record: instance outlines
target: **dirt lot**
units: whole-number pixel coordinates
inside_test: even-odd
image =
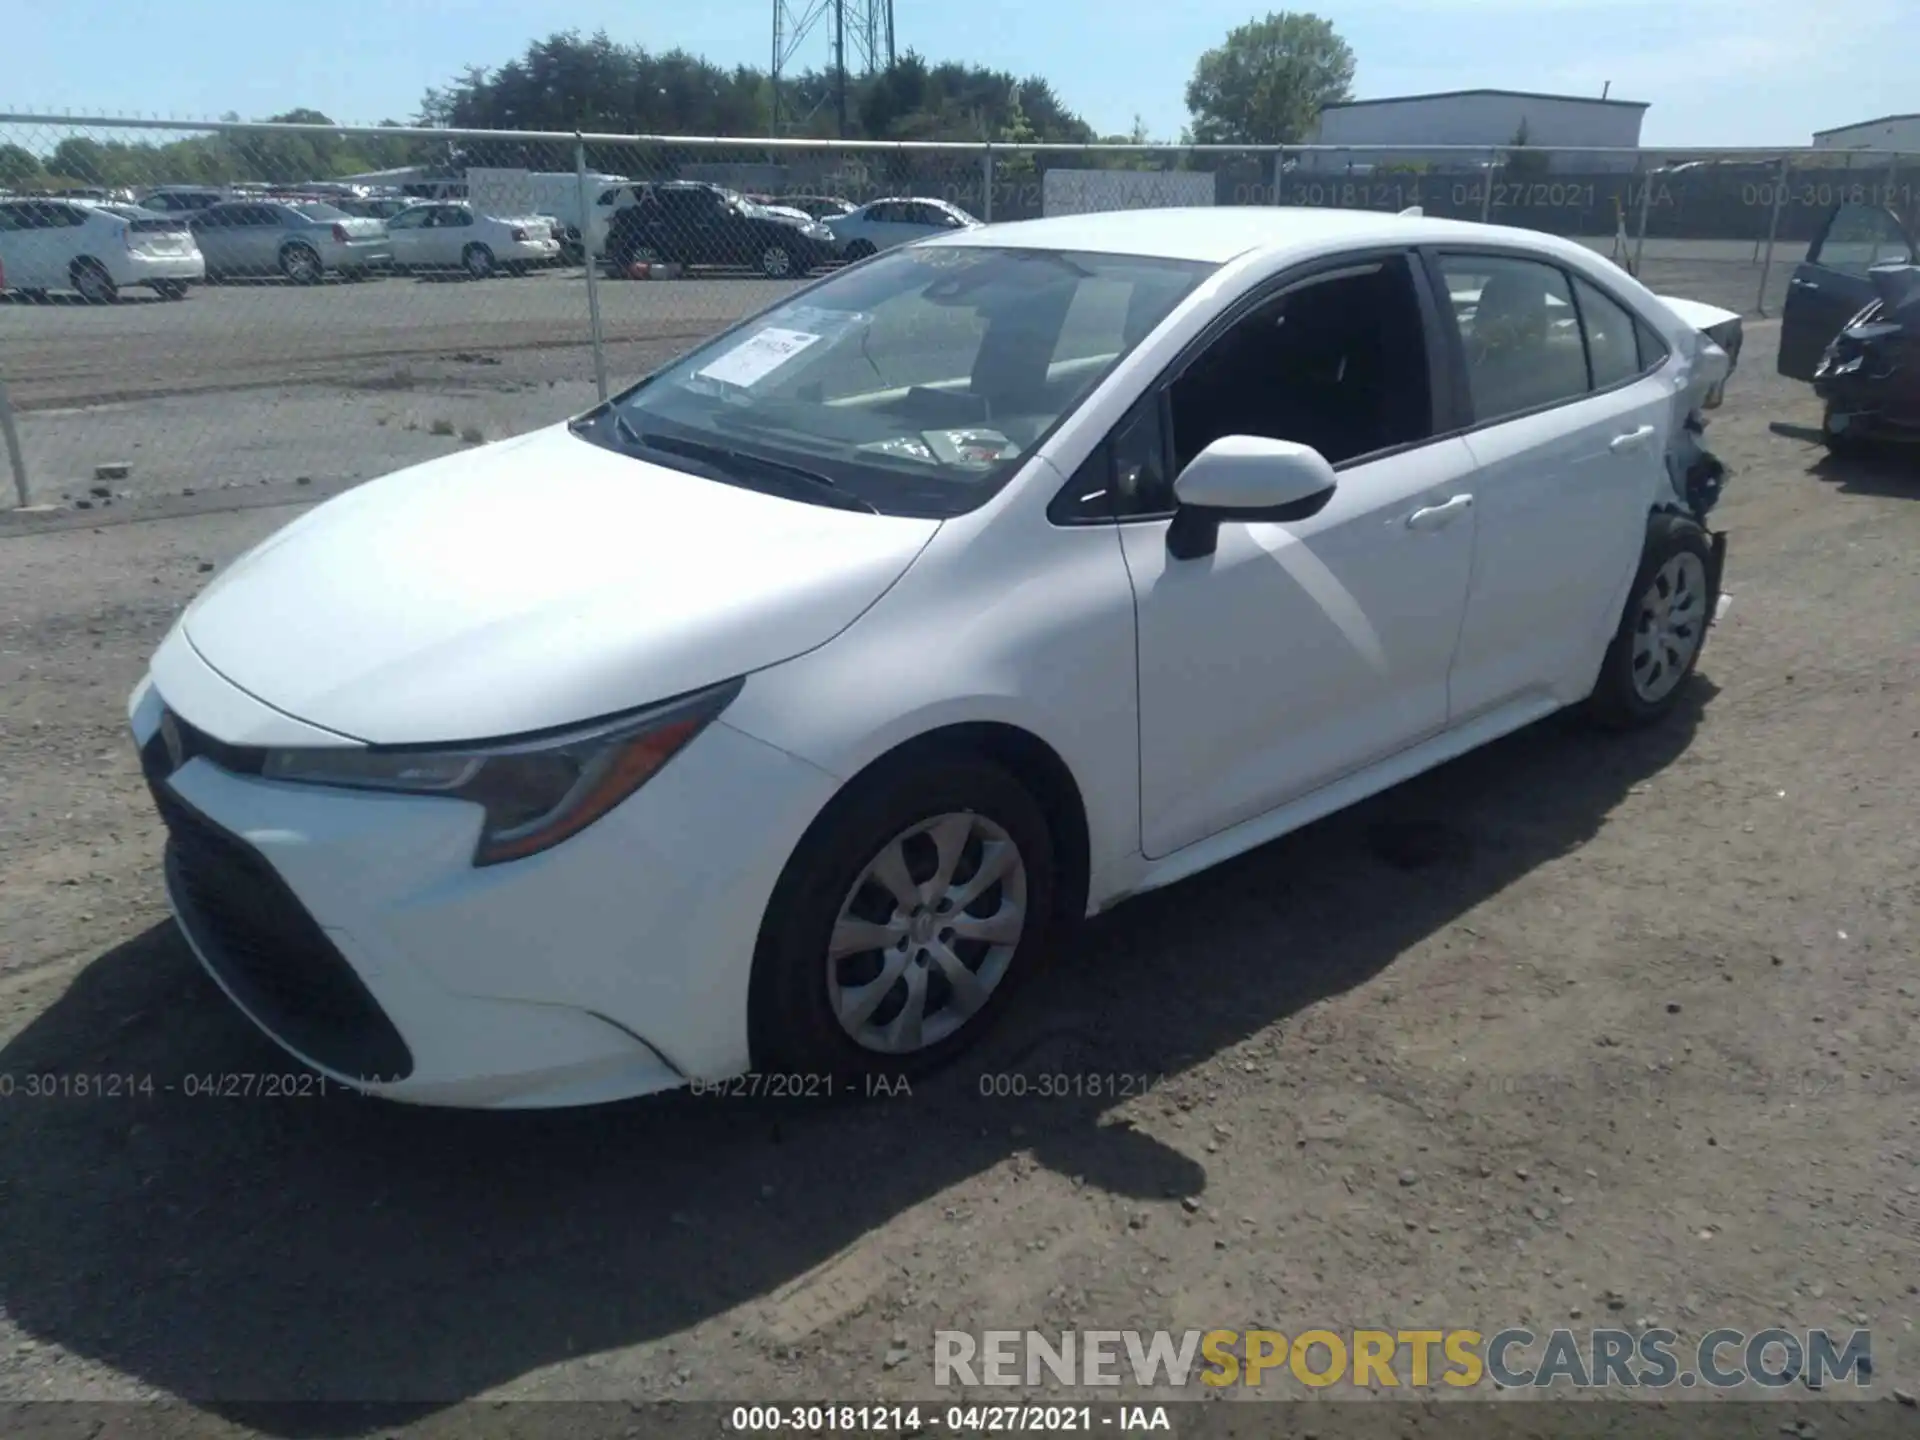
[[[156,879],[159,836],[123,734],[122,700],[171,617],[215,566],[292,516],[311,490],[262,492],[274,507],[139,520],[123,510],[0,538],[0,1399],[184,1395],[246,1430],[297,1431],[246,1402],[307,1397],[445,1403],[468,1397],[929,1398],[934,1328],[1475,1326],[1662,1321],[1692,1338],[1715,1326],[1871,1326],[1877,1386],[1914,1386],[1920,1293],[1920,968],[1914,964],[1920,839],[1920,472],[1825,462],[1806,436],[1811,400],[1769,373],[1778,331],[1757,323],[1729,405],[1709,437],[1737,471],[1723,506],[1734,604],[1677,723],[1623,740],[1555,720],[1095,924],[973,1061],[911,1095],[828,1107],[683,1097],[565,1115],[458,1115],[349,1099],[190,1098],[192,1077],[287,1069],[200,975],[165,917]],[[1143,1095],[1056,1099],[983,1096],[1000,1076],[1151,1077]],[[131,1077],[135,1096],[34,1098],[32,1077]],[[426,1422],[369,1411],[379,1434]]]

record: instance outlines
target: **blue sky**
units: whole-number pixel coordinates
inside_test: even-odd
[[[678,5],[536,0],[170,0],[138,22],[132,0],[0,0],[0,108],[210,118],[232,110],[250,119],[302,104],[344,123],[410,118],[423,91],[471,64],[497,65],[554,29],[595,30],[656,49],[685,48],[723,63],[768,63],[772,0],[706,0]],[[1360,97],[1480,86],[1596,94],[1611,80],[1613,97],[1651,101],[1642,138],[1655,145],[1806,144],[1813,130],[1920,107],[1911,85],[1910,26],[1898,22],[1907,0],[1508,0],[1353,0],[1321,6],[1357,53]],[[1264,7],[1246,0],[895,0],[900,48],[1049,77],[1064,100],[1102,130],[1125,131],[1137,112],[1156,138],[1174,138],[1186,117],[1181,94],[1197,55]],[[829,35],[823,25],[796,59],[825,64]]]

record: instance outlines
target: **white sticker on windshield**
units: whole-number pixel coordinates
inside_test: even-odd
[[[696,372],[699,377],[735,386],[746,387],[755,384],[797,354],[820,340],[821,335],[778,327],[763,329]]]

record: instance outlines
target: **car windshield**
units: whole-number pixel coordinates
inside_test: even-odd
[[[923,246],[895,251],[829,278],[708,343],[617,398],[583,433],[599,443],[745,485],[770,464],[828,482],[819,498],[897,514],[949,516],[981,504],[1114,366],[1216,267],[1163,258],[982,246]]]

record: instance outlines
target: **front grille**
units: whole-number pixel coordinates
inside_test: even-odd
[[[168,882],[182,921],[211,968],[253,1017],[288,1046],[339,1073],[364,1081],[398,1081],[412,1072],[413,1058],[401,1036],[344,958],[263,855],[185,802],[164,779],[170,766],[159,735],[141,753],[155,801],[168,832],[165,862]]]

